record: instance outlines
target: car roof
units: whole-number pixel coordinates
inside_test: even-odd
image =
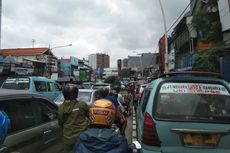
[[[205,77],[209,77],[218,78],[222,78],[223,80],[223,75],[221,73],[211,72],[195,71],[181,71],[179,72],[172,72],[164,73],[161,75],[159,76],[161,77],[176,76],[183,76],[181,77],[185,76],[190,77],[188,76],[198,77],[196,76]]]
[[[150,85],[146,86],[150,88],[153,87],[156,82],[160,83],[158,82],[171,81],[186,82],[195,82],[193,81],[202,82],[200,83],[205,82],[211,82],[226,83],[226,81],[222,79],[213,77],[209,77],[203,76],[205,77],[199,76],[193,77],[189,76],[191,77],[187,76],[172,76],[168,77],[161,77],[154,80],[150,83],[148,84]]]
[[[46,78],[47,77],[37,76],[11,76],[6,79],[20,78],[29,78],[33,80],[42,81],[48,81],[51,82],[49,81],[55,82],[55,80]]]
[[[92,92],[96,90],[94,89],[79,89],[79,93],[80,91],[83,92]]]
[[[30,92],[26,90],[21,90],[5,89],[0,89],[0,98],[3,97],[16,97],[14,98],[19,97],[31,97],[42,98],[47,100],[50,101],[49,99],[42,95]]]
[[[97,91],[95,89],[79,89],[79,92],[90,92]],[[61,96],[63,96],[62,92],[58,97]]]
[[[93,82],[85,82],[82,84],[93,84]]]
[[[109,86],[111,84],[105,83],[95,83],[94,85],[98,86],[96,85],[102,85],[107,86],[105,85]]]

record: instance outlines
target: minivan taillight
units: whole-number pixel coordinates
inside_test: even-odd
[[[160,143],[161,143],[158,137],[157,131],[153,120],[151,116],[149,115],[151,114],[145,113],[145,115],[143,129],[142,142],[147,145],[156,146],[160,147]]]

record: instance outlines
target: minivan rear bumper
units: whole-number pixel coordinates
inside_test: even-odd
[[[142,143],[141,153],[162,153],[161,148],[159,147],[155,147],[146,145]]]

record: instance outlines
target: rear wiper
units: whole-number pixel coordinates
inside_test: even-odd
[[[186,116],[185,119],[188,120],[213,120],[213,118],[212,117],[204,116]]]

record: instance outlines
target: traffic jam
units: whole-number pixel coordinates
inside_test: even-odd
[[[43,1],[13,0],[0,0],[0,153],[230,153],[230,5],[230,0],[95,0],[47,0]]]
[[[57,82],[41,77],[10,77],[5,80],[1,87],[1,93],[0,97],[2,114],[2,125],[8,125],[2,130],[6,132],[1,151],[4,152],[76,152],[79,150],[83,152],[89,152],[96,149],[106,152],[118,149],[119,152],[141,152],[145,153],[152,152],[186,152],[190,151],[199,152],[227,152],[229,146],[226,140],[230,139],[229,131],[230,103],[229,85],[218,73],[198,72],[173,72],[161,76],[151,81],[140,84],[136,81],[127,81],[122,80],[116,85],[101,82],[89,85],[87,83],[80,85],[75,84],[71,82],[61,87]]]

